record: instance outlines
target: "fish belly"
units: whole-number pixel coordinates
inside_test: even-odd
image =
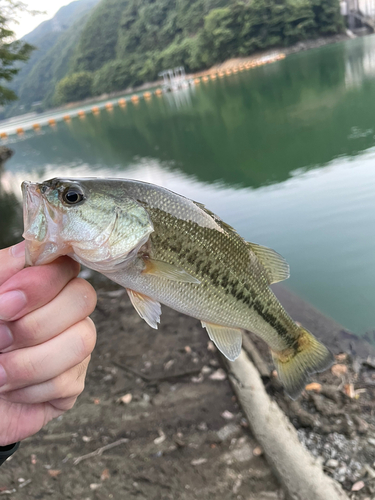
[[[151,275],[143,274],[135,267],[122,272],[106,273],[108,278],[126,288],[145,295],[177,311],[205,322],[235,328],[245,329],[255,333],[265,340],[272,349],[281,350],[287,346],[284,341],[280,339],[274,328],[252,308],[239,303],[222,292],[204,284],[196,285],[189,283],[182,283],[159,278]]]

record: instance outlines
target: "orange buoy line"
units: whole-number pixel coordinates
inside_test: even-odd
[[[240,71],[272,63],[286,58],[286,53],[279,53],[277,54],[273,54],[249,61],[241,63],[236,66],[228,68],[225,70],[223,69],[194,78],[194,84],[200,84],[201,81],[206,82],[227,76],[238,73]],[[135,104],[138,104],[140,100],[140,96],[136,94],[131,96],[130,101]],[[124,98],[120,98],[117,103],[120,107],[125,108],[127,105],[127,100]],[[152,97],[152,92],[147,91],[143,93],[143,98],[149,101]],[[114,105],[112,102],[108,102],[103,106],[109,111],[114,110]],[[93,114],[98,115],[102,109],[98,106],[94,106],[91,110]],[[38,122],[32,125],[33,130],[37,132],[41,131],[41,126]],[[66,114],[62,118],[66,123],[70,123],[73,116]],[[48,125],[54,128],[57,124],[56,119],[48,119]],[[157,88],[153,93],[157,96],[162,96],[164,91],[160,88]],[[17,135],[22,136],[25,132],[24,128],[20,127],[16,129]],[[78,110],[78,117],[83,118],[87,115],[84,110]],[[0,132],[0,139],[6,140],[8,137],[8,133],[4,132]]]

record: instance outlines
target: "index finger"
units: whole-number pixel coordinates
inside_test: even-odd
[[[4,283],[10,278],[25,267],[25,243],[24,241],[12,247],[0,250],[0,286]]]

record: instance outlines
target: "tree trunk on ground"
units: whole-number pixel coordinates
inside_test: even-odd
[[[249,422],[253,434],[264,451],[267,460],[273,469],[291,500],[348,500],[347,496],[338,483],[323,473],[321,465],[299,442],[296,430],[275,402],[271,400],[266,392],[258,371],[242,349],[239,359],[232,363],[228,363],[231,381],[235,391]]]

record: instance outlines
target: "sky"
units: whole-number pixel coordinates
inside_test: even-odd
[[[35,10],[45,12],[45,14],[34,16],[26,14],[19,19],[19,24],[15,24],[10,27],[16,34],[18,39],[30,32],[42,22],[53,17],[58,10],[63,6],[68,4],[73,0],[23,0],[31,10]]]

